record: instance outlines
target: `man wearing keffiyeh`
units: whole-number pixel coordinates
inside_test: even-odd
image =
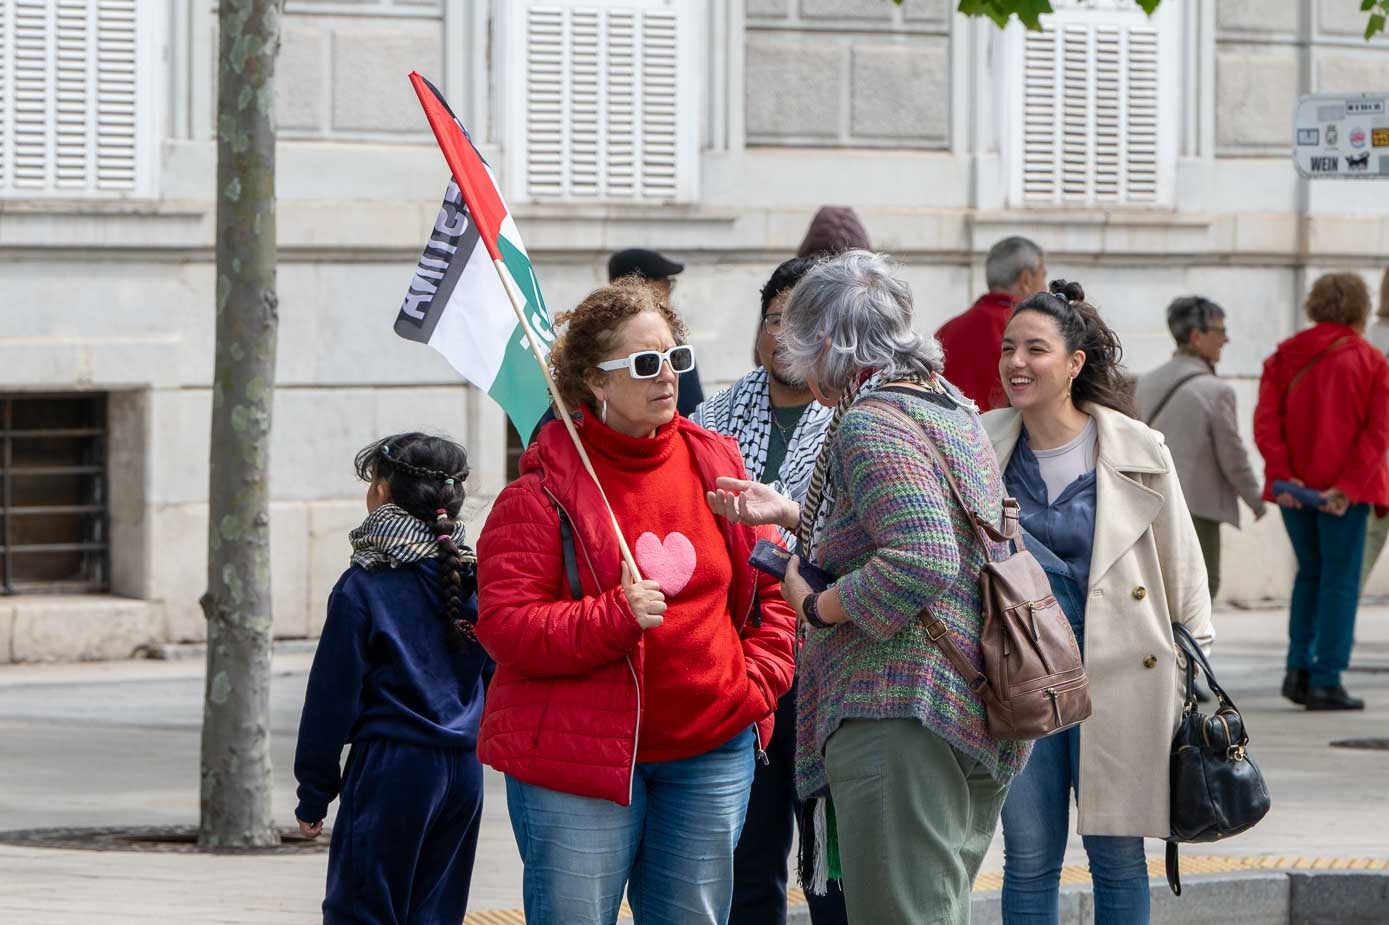
[[[779,265],[761,291],[761,311],[755,349],[756,368],[729,387],[701,403],[692,416],[695,423],[737,439],[750,479],[767,483],[798,502],[803,501],[834,410],[816,402],[804,381],[787,374],[777,347],[782,308],[801,277],[815,265],[814,259],[794,258]],[[776,728],[767,749],[769,764],[757,767],[743,830],[735,855],[734,892],[730,924],[784,922],[786,913],[787,864],[798,806],[793,782],[795,738],[795,685],[778,703]],[[835,925],[846,922],[842,896],[835,883],[827,896],[808,895],[813,925]],[[794,535],[779,527],[783,542],[794,551],[797,546]]]

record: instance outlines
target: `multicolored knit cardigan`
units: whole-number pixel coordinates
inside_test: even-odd
[[[810,628],[798,664],[796,784],[802,798],[822,796],[829,792],[823,758],[826,740],[847,719],[915,718],[966,756],[980,761],[1000,783],[1008,783],[1023,767],[1030,751],[1029,743],[1000,741],[988,734],[983,704],[927,636],[918,615],[927,605],[949,628],[958,647],[977,663],[982,616],[977,580],[986,556],[919,433],[907,431],[888,410],[860,401],[846,411],[829,445],[827,478],[835,500],[810,555],[812,562],[841,577],[836,583],[849,621],[824,630]],[[997,522],[1004,490],[991,445],[972,405],[949,386],[958,403],[883,390],[872,393],[874,400],[894,405],[923,425],[950,464],[970,506]]]

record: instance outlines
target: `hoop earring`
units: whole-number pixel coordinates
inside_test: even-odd
[[[606,425],[608,403],[606,399],[603,399],[600,411],[600,421]]]

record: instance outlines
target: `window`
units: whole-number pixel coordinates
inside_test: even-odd
[[[109,585],[106,454],[106,395],[57,396],[0,394],[0,593],[106,591]]]
[[[586,202],[611,201],[685,202],[695,198],[697,106],[692,83],[694,72],[691,48],[692,19],[687,0],[522,0],[504,4],[509,65],[504,83],[508,112],[517,114],[506,133],[510,170],[510,197],[517,201]]]
[[[1117,205],[1170,205],[1175,153],[1175,119],[1169,109],[1175,100],[1173,50],[1164,10],[1150,21],[1131,0],[1103,0],[1083,5],[1073,0],[1053,4],[1059,12],[1043,19],[1043,32],[1027,32],[1018,39],[1021,64],[1013,90],[1011,200],[1026,205],[1098,206]]]
[[[156,57],[146,20],[155,4],[140,0],[6,0],[0,3],[0,197],[29,197],[57,195],[148,193],[153,107],[148,72]]]

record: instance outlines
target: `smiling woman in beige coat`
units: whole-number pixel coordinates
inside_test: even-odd
[[[1182,622],[1207,649],[1213,634],[1204,560],[1163,435],[1136,421],[1119,372],[1120,344],[1075,282],[1054,281],[1049,292],[1035,294],[1017,306],[1005,331],[998,369],[1012,406],[983,416],[1010,494],[1019,499],[1024,527],[1066,563],[1083,594],[1084,614],[1068,614],[1080,640],[1090,682],[1093,714],[1082,726],[1040,740],[1024,772],[1015,780],[1002,813],[1005,842],[1004,922],[1056,923],[1059,876],[1067,840],[1071,792],[1076,792],[1079,830],[1090,861],[1097,925],[1149,921],[1148,880],[1142,838],[1169,835],[1169,750],[1182,706],[1179,665],[1170,623]]]

